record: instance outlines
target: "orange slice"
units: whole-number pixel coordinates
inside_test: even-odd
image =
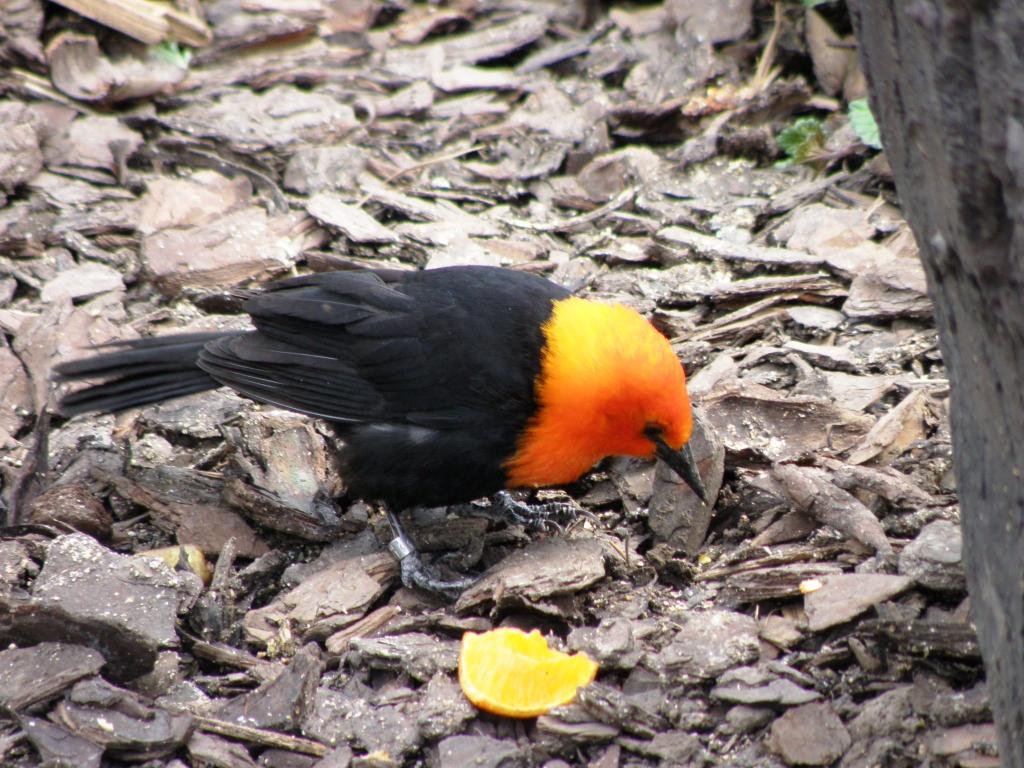
[[[203,580],[204,584],[209,585],[212,579],[213,571],[203,553],[197,546],[190,544],[153,549],[137,553],[140,556],[160,559],[173,569],[186,569],[193,572]],[[180,565],[183,556],[185,561],[183,565]]]
[[[553,708],[571,702],[578,689],[592,682],[599,666],[583,653],[569,655],[549,648],[544,637],[536,629],[528,634],[513,628],[502,628],[482,633],[467,632],[463,635],[459,663],[459,681],[465,695],[477,707],[489,712],[510,717],[527,718],[541,715]]]

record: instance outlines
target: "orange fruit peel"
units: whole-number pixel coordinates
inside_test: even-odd
[[[477,707],[488,712],[514,718],[529,718],[544,714],[554,707],[566,704],[573,700],[578,689],[587,685],[594,680],[599,665],[583,653],[567,654],[549,648],[546,640],[537,629],[529,633],[513,628],[501,628],[482,633],[466,632],[463,637],[459,661],[459,682],[466,697]]]

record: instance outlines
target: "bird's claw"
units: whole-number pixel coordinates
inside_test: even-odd
[[[562,502],[552,502],[535,505],[531,505],[517,500],[505,491],[500,491],[493,497],[492,508],[496,513],[494,517],[521,525],[528,530],[542,531],[550,527],[559,532],[563,532],[563,528],[556,518],[570,520],[578,516],[580,510],[575,505]]]
[[[393,513],[389,512],[387,517],[395,535],[388,545],[389,550],[399,562],[402,584],[409,588],[418,588],[443,597],[448,600],[455,600],[462,592],[477,580],[471,576],[448,580],[442,578],[426,565]]]
[[[442,578],[425,565],[417,552],[413,552],[400,561],[401,577],[402,583],[409,588],[418,588],[431,593],[439,595],[450,601],[455,600],[464,590],[475,582],[476,578],[466,577],[448,580]]]

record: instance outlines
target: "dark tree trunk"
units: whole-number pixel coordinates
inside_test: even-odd
[[[871,101],[906,216],[916,234],[934,302],[942,349],[951,380],[951,417],[969,589],[999,735],[1003,767],[1024,768],[1024,1],[1008,0],[851,0],[863,65],[869,81]]]

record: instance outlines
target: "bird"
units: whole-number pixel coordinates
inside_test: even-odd
[[[225,386],[248,398],[330,422],[338,437],[342,477],[348,496],[384,504],[394,535],[389,547],[400,562],[403,582],[437,592],[460,589],[471,581],[446,582],[424,565],[396,515],[409,508],[455,505],[519,488],[533,488],[571,483],[607,456],[657,457],[666,462],[705,503],[708,498],[689,444],[693,423],[684,370],[666,338],[643,316],[629,307],[582,298],[542,276],[508,268],[464,265],[425,270],[367,269],[313,273],[277,280],[255,290],[237,292],[253,329],[157,336],[110,342],[97,354],[58,365],[56,381],[94,380],[91,385],[63,396],[57,410],[67,418],[84,412],[114,412]]]

